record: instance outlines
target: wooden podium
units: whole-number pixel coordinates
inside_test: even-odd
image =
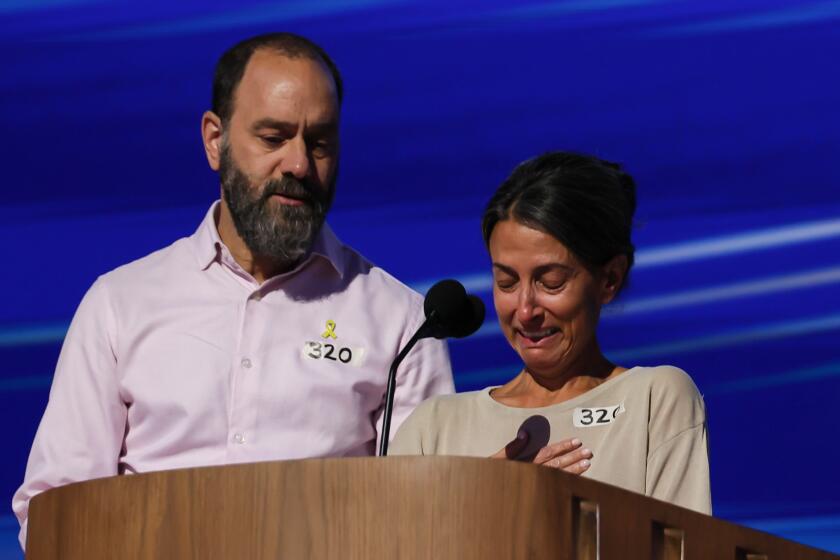
[[[386,458],[313,459],[185,469],[87,481],[50,490],[34,498],[30,510],[26,559],[322,559],[432,558],[437,559],[717,559],[827,559],[840,557],[641,496],[615,487],[543,467],[500,460],[451,457],[394,457]]]

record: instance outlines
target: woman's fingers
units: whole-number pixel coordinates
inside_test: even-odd
[[[533,463],[565,471],[574,474],[581,474],[590,468],[593,454],[588,448],[582,447],[582,442],[576,438],[570,438],[542,447],[533,460]],[[523,443],[518,436],[506,446],[490,457],[497,458],[503,458],[510,457],[509,452],[512,448],[517,448]],[[527,443],[527,437],[523,440]]]
[[[534,462],[540,464],[553,468],[559,469],[574,474],[580,474],[584,472],[591,466],[592,452],[588,448],[584,448],[579,440],[575,439],[569,439],[544,447],[536,456]]]
[[[582,461],[588,461],[593,457],[592,453],[589,449],[583,448],[566,454],[559,456],[553,458],[542,464],[555,468],[564,469]]]
[[[550,444],[544,447],[538,452],[533,461],[536,464],[544,464],[559,456],[570,453],[580,448],[582,444],[580,440],[576,438],[570,438],[554,443]]]
[[[562,469],[566,472],[579,475],[586,471],[591,465],[591,461],[584,459]]]

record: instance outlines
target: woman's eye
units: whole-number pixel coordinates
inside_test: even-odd
[[[516,282],[511,280],[496,280],[496,287],[502,291],[509,291],[516,287]]]
[[[557,291],[561,289],[565,286],[566,282],[565,280],[554,280],[550,281],[546,280],[543,280],[539,282],[546,290],[551,291]]]

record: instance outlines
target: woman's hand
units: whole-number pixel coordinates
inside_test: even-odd
[[[532,463],[559,469],[574,474],[581,474],[587,470],[591,466],[592,452],[587,448],[583,448],[580,440],[576,438],[571,438],[550,444],[542,448],[533,459]]]
[[[547,445],[539,450],[531,462],[536,464],[558,469],[574,474],[583,474],[591,465],[592,452],[587,448],[583,448],[580,440],[576,438],[570,438]],[[504,459],[512,456],[511,448],[517,446],[518,440],[514,440],[491,457],[492,458]]]

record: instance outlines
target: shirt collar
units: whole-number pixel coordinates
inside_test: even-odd
[[[216,224],[217,217],[219,210],[220,201],[217,200],[212,204],[195,233],[190,238],[192,243],[195,256],[199,267],[203,270],[207,269],[213,262],[219,260],[221,249],[223,245],[219,236]]]
[[[327,260],[332,266],[341,279],[343,278],[345,267],[345,256],[344,245],[338,238],[328,224],[325,221],[313,245],[310,256],[318,256]]]
[[[219,261],[223,248],[227,250],[218,233],[217,225],[218,214],[220,210],[220,201],[217,200],[212,204],[195,233],[191,236],[194,252],[198,266],[204,271],[214,262]],[[296,269],[300,269],[302,264],[314,257],[319,257],[328,261],[339,276],[343,278],[345,266],[345,258],[344,245],[337,237],[329,225],[325,222],[315,240],[309,254]]]

